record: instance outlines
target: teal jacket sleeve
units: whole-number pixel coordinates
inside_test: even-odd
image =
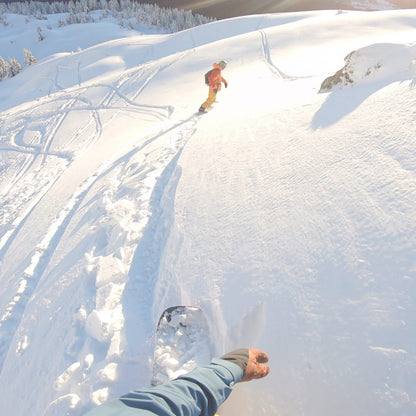
[[[241,381],[244,373],[239,366],[231,362],[220,359],[214,359],[209,366],[199,367],[187,374],[165,384],[145,389],[132,391],[118,399],[104,404],[89,412],[84,416],[207,416],[213,416],[219,407],[229,396],[235,383]]]

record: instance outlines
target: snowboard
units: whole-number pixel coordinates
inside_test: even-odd
[[[215,103],[207,108],[206,108],[204,112],[199,111],[195,114],[199,115],[203,115],[206,114],[212,110],[213,110],[215,106],[216,105],[213,105],[218,103],[218,101],[215,101]]]
[[[157,327],[155,335],[155,343],[153,361],[153,366],[151,385],[157,385],[162,384],[168,381],[176,378],[193,370],[196,366],[208,364],[211,360],[212,356],[208,322],[203,310],[197,307],[189,306],[174,306],[166,309],[161,315]]]
[[[214,108],[211,106],[206,109],[204,110],[206,111],[200,111],[196,112],[196,115],[201,116],[206,114],[212,110]]]

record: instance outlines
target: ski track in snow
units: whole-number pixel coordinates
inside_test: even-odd
[[[16,318],[16,313],[12,313],[12,309],[18,306],[18,300],[24,297],[26,291],[30,291],[27,278],[32,282],[36,280],[36,276],[41,276],[43,271],[48,261],[48,257],[51,257],[57,244],[73,214],[82,202],[85,196],[94,184],[109,171],[115,169],[118,165],[139,152],[145,152],[148,145],[158,138],[166,134],[172,133],[173,135],[178,134],[177,129],[180,134],[189,129],[188,123],[192,126],[195,122],[194,117],[190,119],[168,128],[157,135],[147,139],[143,145],[114,161],[107,161],[91,176],[85,180],[83,184],[79,187],[70,200],[65,208],[60,213],[55,223],[53,223],[44,238],[37,247],[29,268],[27,269],[14,299],[9,306],[0,321],[1,321],[2,327],[7,317],[12,315]],[[6,254],[7,248],[11,242],[11,238],[4,242],[1,253],[1,259]],[[172,155],[176,154],[177,149],[174,149],[170,155],[161,156],[158,161],[169,160]],[[158,168],[147,167],[148,172]],[[29,169],[25,169],[25,172],[19,172],[19,177],[25,173]],[[139,183],[137,188],[142,189],[144,185]],[[17,232],[21,225],[19,223],[16,228]],[[59,120],[58,124],[62,123]],[[183,146],[183,143],[178,144]],[[26,290],[22,288],[26,287]]]
[[[73,114],[86,113],[85,121],[72,127],[64,147],[71,148],[82,148],[83,152],[100,139],[103,127],[121,112],[126,111],[149,116],[159,121],[168,120],[170,110],[163,107],[140,105],[135,102],[143,90],[164,67],[154,70],[151,66],[143,65],[137,70],[122,75],[115,85],[99,84],[75,88],[70,92],[57,93],[50,99],[23,109],[19,108],[14,114],[3,114],[0,120],[2,148],[26,159],[24,163],[18,164],[20,168],[9,182],[9,186],[1,192],[7,195],[20,179],[31,173],[35,176],[37,183],[41,184],[41,168],[46,166],[52,157],[61,161],[55,176],[44,180],[43,185],[10,210],[3,203],[2,212],[9,212],[6,218],[1,218],[1,225],[7,229],[0,242],[0,263],[5,256],[27,220],[33,213],[40,200],[47,197],[49,191],[65,170],[70,168],[73,155],[68,151],[53,150],[61,148],[59,130],[65,128],[65,124]],[[0,370],[28,303],[45,271],[73,216],[95,184],[108,174],[138,155],[142,155],[143,165],[139,167],[142,178],[135,187],[142,191],[148,187],[148,197],[143,199],[140,206],[135,206],[133,211],[146,212],[147,218],[141,221],[141,229],[145,228],[152,211],[148,205],[153,186],[160,174],[193,133],[193,127],[197,120],[197,116],[192,116],[188,119],[166,128],[125,152],[105,162],[78,187],[35,248],[29,265],[23,273],[15,295],[2,313],[0,320],[1,345],[0,350]],[[161,147],[159,156],[148,162],[147,148],[155,141],[167,135],[172,136],[167,146]],[[74,362],[57,383],[71,385],[70,378],[74,377],[76,384],[80,381],[75,377]],[[101,101],[96,104],[88,98],[93,90],[109,90]],[[55,83],[57,89],[64,89],[64,85],[58,81],[63,66],[57,65]],[[146,184],[153,175],[154,179],[151,188]],[[88,136],[88,140],[79,143],[79,139]],[[148,281],[142,284],[148,290]],[[52,407],[56,408],[57,402],[53,402]],[[79,70],[75,76],[80,79]],[[127,259],[126,264],[132,261]],[[66,395],[64,401],[68,401]]]
[[[275,65],[272,58],[266,30],[259,30],[261,37],[261,46],[263,58],[271,72],[279,79],[286,81],[293,81],[309,77],[300,76],[302,77],[296,76],[292,76],[284,73],[279,67]]]
[[[112,266],[115,254],[110,251],[107,255],[96,256],[91,252],[90,259],[91,268],[98,270],[96,281],[97,291],[95,308],[89,313],[85,323],[86,330],[90,337],[108,345],[103,367],[99,372],[103,372],[109,366],[120,372],[119,365],[125,363],[129,366],[140,361],[141,354],[130,351],[122,357],[122,349],[120,334],[128,323],[132,328],[130,332],[135,337],[137,332],[148,335],[144,330],[139,332],[140,324],[137,319],[145,319],[145,314],[138,314],[138,306],[143,311],[150,310],[149,305],[153,302],[152,293],[152,282],[157,272],[158,265],[154,255],[146,249],[143,263],[139,262],[144,272],[134,266],[138,259],[143,260],[140,249],[135,248],[139,242],[153,245],[155,253],[159,252],[155,244],[161,244],[166,236],[162,225],[162,230],[153,243],[148,243],[146,235],[153,236],[154,226],[160,219],[156,208],[149,205],[153,203],[150,195],[163,193],[163,186],[168,180],[167,175],[158,176],[166,168],[169,174],[172,170],[165,167],[171,163],[175,164],[175,159],[171,160],[192,134],[195,121],[191,118],[147,140],[145,144],[125,155],[110,165],[94,182],[97,182],[106,175],[111,173],[119,167],[124,174],[120,176],[125,179],[131,175],[143,178],[135,184],[139,199],[137,204],[130,207],[129,216],[138,217],[137,223],[130,223],[128,233],[132,233],[136,236],[127,236],[122,248],[119,263],[126,266]],[[156,165],[148,164],[144,160],[143,165],[136,167],[134,172],[126,173],[152,142],[167,134],[179,137],[172,148],[165,148],[156,160]],[[58,391],[78,391],[79,374],[71,370],[74,366],[78,369],[79,361],[75,361],[64,373],[65,388],[59,387]],[[97,404],[108,398],[108,386],[102,390],[98,387],[92,393],[93,399]],[[123,310],[119,317],[121,324],[117,327],[107,321],[108,311],[112,310],[116,314],[119,309]],[[81,385],[96,385],[94,373],[86,371],[83,376]],[[88,340],[79,339],[73,343],[78,344],[72,354],[77,358],[83,344],[88,344]],[[109,193],[107,203],[114,205],[121,202]],[[109,264],[112,268],[110,274],[106,268]],[[132,270],[128,270],[129,263],[133,263]],[[142,344],[131,342],[132,345],[140,346]],[[156,190],[160,181],[161,190]],[[62,400],[67,401],[66,396],[62,395]],[[120,267],[121,273],[125,277],[120,277]],[[147,228],[151,229],[147,235]]]
[[[1,190],[1,194],[7,194],[28,171],[33,167],[39,155],[42,155],[42,165],[46,164],[46,159],[52,155],[62,159],[66,162],[70,162],[72,158],[70,151],[62,152],[50,150],[52,146],[57,140],[58,131],[70,114],[78,112],[86,112],[91,119],[81,124],[72,131],[66,142],[68,148],[74,146],[89,128],[92,120],[95,126],[87,142],[80,143],[85,150],[100,138],[103,126],[103,122],[100,116],[100,112],[112,110],[112,117],[115,117],[120,108],[131,112],[149,115],[163,121],[166,112],[164,108],[159,108],[136,104],[134,100],[147,83],[153,78],[158,71],[149,74],[144,73],[145,80],[131,99],[121,92],[123,85],[129,82],[132,75],[122,77],[115,87],[111,85],[97,84],[87,87],[82,87],[73,91],[69,97],[67,93],[60,97],[54,98],[49,101],[23,110],[17,110],[17,114],[4,114],[0,119],[0,139],[6,139],[1,144],[2,150],[31,155],[21,166],[20,170],[14,174],[14,178],[10,179],[7,188]],[[86,96],[94,89],[107,89],[108,93],[104,95],[104,99],[98,105],[94,105]],[[3,247],[11,243],[8,239],[3,237],[0,244],[0,262],[4,254]],[[33,145],[25,142],[26,135],[31,140],[38,140],[40,145]],[[142,79],[143,73],[141,69],[135,78],[136,81]],[[49,182],[46,186],[45,192],[40,192],[40,199],[53,183]],[[19,228],[19,223],[13,222],[13,228]],[[5,224],[7,219],[2,218],[1,224]],[[56,105],[58,105],[62,102],[61,106],[56,111]],[[117,103],[117,98],[121,100],[122,104]],[[127,84],[126,89],[131,87]]]
[[[262,50],[262,53],[265,61],[272,73],[276,75],[279,78],[284,80],[291,79],[295,79],[285,74],[274,64],[271,56],[270,49],[266,32],[264,30],[260,30]]]

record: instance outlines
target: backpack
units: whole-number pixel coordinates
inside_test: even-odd
[[[213,69],[209,70],[208,72],[206,72],[204,76],[205,80],[205,84],[208,86],[210,85],[209,78],[211,76]]]

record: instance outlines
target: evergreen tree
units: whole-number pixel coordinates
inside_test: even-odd
[[[42,34],[42,30],[39,26],[37,29],[38,35],[38,40],[41,41],[44,39],[43,32]]]
[[[68,9],[67,11],[71,12],[75,12],[76,8],[75,4],[73,0],[70,0],[67,5]]]
[[[88,4],[89,10],[96,10],[104,7],[101,6],[99,1],[95,0],[88,0]]]
[[[116,12],[120,11],[120,6],[118,2],[118,0],[110,0],[109,5],[110,8],[113,13],[114,16],[114,12]]]
[[[89,0],[79,0],[78,2],[79,10],[85,13],[89,12],[91,9],[90,10],[90,5],[88,1]]]
[[[0,81],[8,76],[9,72],[9,64],[5,61],[3,57],[0,56]]]
[[[0,17],[0,23],[4,24],[2,25],[4,26],[8,26],[7,19],[7,17],[1,14]]]
[[[35,14],[35,18],[39,20],[47,20],[47,18],[43,16],[40,10],[37,10]]]
[[[37,62],[37,60],[33,55],[31,51],[27,49],[23,49],[24,59],[25,66],[29,66],[32,65]]]
[[[108,0],[101,0],[100,3],[101,4],[100,9],[101,9],[108,12],[109,7],[108,2]]]
[[[23,68],[22,67],[18,61],[14,58],[9,58],[9,76],[12,77],[16,76],[19,72],[21,72]]]

